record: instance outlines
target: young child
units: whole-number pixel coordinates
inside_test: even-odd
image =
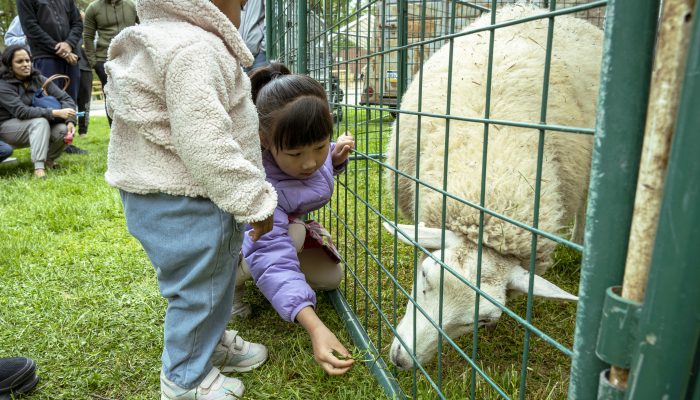
[[[235,278],[235,268],[243,236],[243,223],[253,225],[251,241],[270,230],[277,199],[274,189],[265,179],[259,142],[257,113],[251,98],[250,81],[239,65],[252,65],[253,59],[236,29],[243,0],[139,0],[136,6],[141,24],[124,30],[111,42],[106,70],[108,77],[106,88],[108,109],[113,119],[108,155],[107,182],[119,189],[129,232],[140,241],[156,271],[161,294],[168,302],[164,323],[164,342],[160,383],[162,399],[234,400],[241,397],[245,388],[240,380],[224,376],[220,372],[247,371],[263,364],[268,354],[265,346],[244,341],[235,331],[225,331],[231,312]]]
[[[334,184],[333,177],[344,170],[349,153],[354,147],[354,139],[349,136],[340,136],[335,144],[330,142],[333,125],[324,88],[316,80],[304,75],[292,75],[283,64],[274,63],[255,70],[251,76],[253,99],[257,107],[260,121],[260,141],[263,148],[263,163],[268,181],[274,186],[278,194],[278,205],[274,212],[274,228],[255,242],[245,236],[242,251],[245,259],[238,268],[243,276],[249,270],[257,286],[284,320],[301,324],[310,335],[316,362],[330,375],[338,375],[346,373],[353,363],[352,359],[341,360],[334,355],[334,351],[344,356],[348,356],[348,351],[318,317],[314,310],[316,299],[314,289],[328,290],[336,288],[342,278],[342,270],[336,258],[329,257],[320,246],[324,235],[319,225],[305,224],[298,218],[322,207],[331,199]],[[240,313],[247,313],[239,298],[233,308]],[[313,243],[314,249],[304,249],[305,243]],[[239,276],[237,282],[239,289],[245,277]]]

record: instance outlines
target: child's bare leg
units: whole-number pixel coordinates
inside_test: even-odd
[[[315,290],[332,290],[338,288],[343,277],[343,270],[340,264],[334,264],[326,253],[321,249],[306,249],[298,254],[300,263],[301,270],[304,274],[309,285]]]
[[[303,245],[306,238],[306,228],[304,224],[296,223],[290,223],[288,231],[297,251],[300,264],[300,268],[311,288],[315,290],[332,290],[338,287],[343,277],[343,271],[340,264],[334,264],[323,250],[319,248],[308,249],[304,249]]]
[[[299,253],[303,250],[303,246],[306,238],[306,228],[304,224],[300,223],[289,223],[288,233],[293,243],[297,253]]]
[[[247,264],[242,255],[239,255],[239,262],[236,268],[235,281],[235,287],[233,303],[232,316],[234,318],[245,318],[249,317],[252,311],[250,304],[243,301],[243,297],[245,292],[245,281],[251,279],[251,275]]]
[[[340,264],[334,264],[323,250],[319,248],[311,249],[303,249],[303,245],[306,237],[306,229],[304,225],[299,223],[290,223],[288,231],[299,257],[300,267],[312,289],[317,290],[332,290],[338,287],[343,277],[343,270]],[[246,260],[241,256],[237,267],[236,280],[236,289],[234,293],[234,299],[232,317],[236,318],[245,318],[249,317],[252,311],[250,304],[244,302],[243,298],[245,291],[244,282],[252,278]]]

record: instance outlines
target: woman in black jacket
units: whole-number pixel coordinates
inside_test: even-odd
[[[76,107],[69,95],[51,83],[45,88],[49,95],[56,97],[61,104],[61,109],[51,109],[32,106],[32,99],[35,93],[42,90],[41,88],[46,78],[32,68],[32,59],[28,50],[21,46],[8,46],[2,54],[0,69],[0,139],[14,147],[29,147],[36,177],[41,178],[46,176],[45,168],[55,168],[55,161],[61,154],[66,145],[64,138],[73,136],[75,123]]]

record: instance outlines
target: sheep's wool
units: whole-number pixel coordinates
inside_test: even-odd
[[[546,115],[547,124],[589,128],[594,126],[601,54],[602,31],[589,23],[570,16],[558,16],[555,21]],[[541,122],[545,55],[547,43],[548,18],[497,29],[495,35],[491,99],[488,114],[491,119],[532,123]],[[486,117],[486,91],[490,31],[483,31],[454,39],[453,76],[448,89],[449,45],[444,46],[424,64],[422,76],[422,104],[419,109],[419,74],[414,77],[402,101],[401,109],[475,118]],[[484,207],[532,226],[535,212],[535,197],[539,136],[539,130],[496,124],[488,126]],[[544,138],[538,225],[541,230],[558,235],[571,220],[575,212],[585,204],[593,136],[546,131]],[[422,117],[419,124],[416,116],[403,114],[387,145],[387,161],[410,176],[416,176],[416,163],[419,154],[419,178],[442,189],[445,163],[446,119]],[[482,170],[485,130],[483,123],[451,120],[449,124],[449,146],[446,191],[478,205],[481,197]],[[529,265],[532,236],[530,232],[485,213],[483,240],[484,245],[504,255],[518,258],[523,266]],[[477,209],[448,198],[446,228],[465,236],[471,244],[478,242],[479,214]],[[433,227],[441,227],[443,195],[421,184],[417,221]],[[399,176],[397,203],[404,214],[414,218],[415,181]],[[547,11],[528,5],[518,4],[500,9],[497,14],[498,22],[522,18]],[[539,238],[537,250],[537,273],[543,272],[551,262],[549,257],[556,244],[550,240]],[[491,14],[486,14],[465,29],[471,30],[490,24]],[[394,187],[395,174],[387,174],[388,188]],[[449,113],[447,108],[447,90],[452,90]],[[399,144],[397,154],[395,148],[397,139]]]

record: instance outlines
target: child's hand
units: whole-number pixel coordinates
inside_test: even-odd
[[[253,222],[250,224],[253,229],[249,234],[253,241],[257,241],[261,237],[272,229],[273,225],[273,215],[271,215],[263,221]]]
[[[319,364],[326,373],[330,375],[341,375],[347,372],[354,362],[346,348],[340,342],[334,334],[324,325],[320,325],[314,331],[310,332],[315,361]],[[335,352],[346,358],[341,360],[333,354]]]
[[[344,163],[347,159],[351,150],[355,148],[355,141],[353,137],[349,135],[343,135],[338,137],[335,147],[331,155],[332,157],[332,162],[334,167],[337,167]]]
[[[335,352],[344,357],[349,357],[349,353],[336,337],[317,316],[312,306],[305,307],[297,314],[296,319],[307,331],[311,339],[315,360],[323,369],[328,375],[341,375],[347,372],[355,360],[351,358],[343,360],[337,358],[333,353]]]

